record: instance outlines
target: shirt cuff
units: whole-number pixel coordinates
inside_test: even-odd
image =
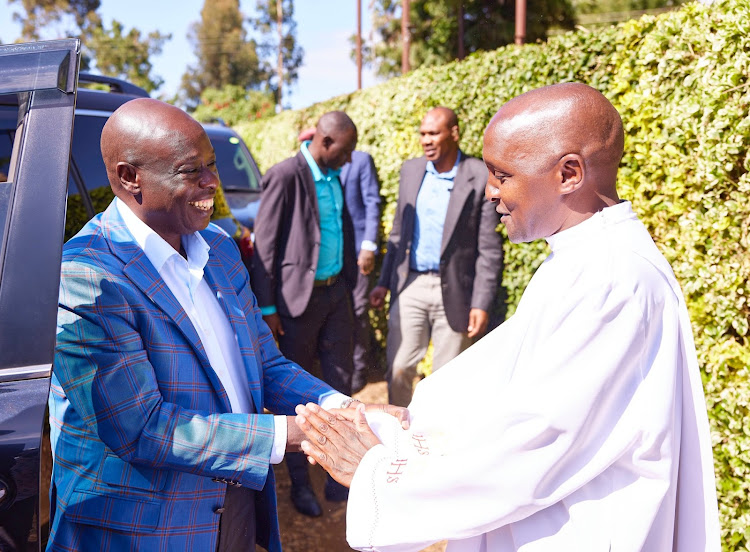
[[[278,464],[283,460],[286,449],[287,439],[287,417],[282,415],[274,415],[274,427],[275,425],[274,437],[270,459],[270,464]]]
[[[363,240],[361,243],[360,249],[375,252],[378,248],[377,244],[369,240]]]
[[[277,309],[276,309],[275,305],[269,305],[271,306],[260,307],[260,309],[262,316],[272,315],[277,313]]]
[[[351,397],[341,393],[335,392],[333,393],[327,394],[321,397],[319,401],[319,406],[325,410],[328,410],[340,408],[342,404],[345,400],[349,399]]]

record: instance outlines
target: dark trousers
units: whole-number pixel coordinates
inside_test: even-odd
[[[354,337],[353,358],[354,372],[366,374],[370,370],[375,370],[375,362],[372,352],[372,347],[373,335],[368,313],[369,303],[369,294],[371,287],[371,282],[370,275],[364,275],[358,272],[358,279],[355,287],[352,293],[354,321]]]
[[[256,527],[255,504],[256,492],[248,488],[229,485],[228,484],[220,522],[217,552],[256,552]]]
[[[330,286],[314,287],[306,309],[301,316],[292,318],[280,316],[284,334],[279,336],[279,348],[286,358],[298,364],[305,370],[326,382],[339,392],[349,394],[351,390],[353,338],[354,325],[350,293],[341,276]],[[285,458],[289,469],[292,485],[309,485],[308,464],[303,453],[286,453]]]

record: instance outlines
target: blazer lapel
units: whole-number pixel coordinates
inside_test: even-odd
[[[454,179],[454,185],[450,197],[444,223],[441,247],[441,255],[443,254],[456,228],[457,223],[467,198],[473,189],[473,184],[474,176],[466,173],[465,162],[466,156],[461,152],[462,159],[459,162],[457,173]]]
[[[250,333],[245,314],[241,307],[237,297],[222,265],[214,256],[210,255],[204,273],[206,280],[224,311],[235,333],[241,351],[253,349]],[[242,357],[253,402],[255,413],[262,413],[261,404],[260,372],[254,355],[243,354]]]
[[[103,214],[103,227],[106,231],[106,237],[114,254],[124,262],[123,274],[172,320],[196,354],[201,363],[225,410],[231,413],[231,405],[223,385],[211,366],[200,338],[189,317],[164,281],[148,259],[143,251],[133,240],[113,202]]]
[[[303,184],[309,198],[309,204],[313,212],[318,227],[320,227],[320,217],[314,180],[313,181],[312,172],[302,152],[299,152],[296,157]]]

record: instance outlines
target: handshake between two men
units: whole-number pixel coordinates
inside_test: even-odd
[[[355,472],[365,454],[373,447],[381,443],[380,437],[369,427],[365,412],[385,413],[393,417],[404,430],[410,429],[409,413],[406,408],[392,405],[378,404],[364,404],[354,400],[349,408],[326,410],[313,403],[296,406],[296,426],[305,437],[300,439],[302,449],[311,464],[319,464],[338,482],[349,488]]]

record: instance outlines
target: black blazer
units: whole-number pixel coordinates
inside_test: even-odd
[[[443,230],[440,265],[443,302],[448,322],[454,331],[467,332],[470,308],[478,308],[490,313],[495,303],[502,270],[503,251],[501,234],[496,231],[500,218],[493,203],[485,199],[484,193],[488,170],[481,160],[462,154],[448,206]],[[426,171],[427,158],[422,157],[406,161],[401,168],[399,190],[396,211],[378,284],[390,289],[392,301],[403,290],[408,274],[416,214],[415,207],[418,193]]]
[[[321,237],[318,204],[312,172],[300,151],[297,155],[273,166],[265,174],[262,180],[262,194],[258,213],[255,222],[255,251],[251,267],[253,289],[261,307],[275,305],[280,314],[291,317],[298,317],[305,311],[311,294],[318,261]],[[341,275],[351,291],[356,282],[357,272],[354,242],[354,230],[349,213],[344,203],[343,212],[343,266]]]

